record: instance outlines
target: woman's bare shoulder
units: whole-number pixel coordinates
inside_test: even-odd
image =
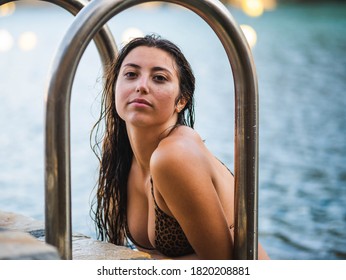
[[[205,152],[205,147],[203,142],[201,138],[197,132],[191,128],[184,126],[180,126],[172,131],[167,137],[162,140],[154,152],[151,158],[151,165],[159,164],[161,166],[167,163],[170,165],[174,163],[184,164],[184,162],[197,159],[199,157],[203,156]]]
[[[150,162],[150,170],[152,177],[159,187],[157,187],[159,191],[168,195],[173,186],[175,186],[173,189],[177,190],[178,186],[184,188],[184,193],[191,191],[193,194],[197,185],[202,186],[200,181],[209,182],[212,174],[212,168],[209,154],[208,153],[200,136],[191,129],[183,127],[183,129],[175,131],[161,142],[159,146],[152,155]]]

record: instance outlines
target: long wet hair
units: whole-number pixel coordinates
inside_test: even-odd
[[[121,66],[126,56],[134,49],[138,47],[143,46],[161,49],[171,55],[177,65],[180,88],[180,93],[176,101],[176,105],[182,97],[187,102],[184,108],[178,115],[176,126],[185,125],[194,128],[194,101],[195,79],[190,65],[181,51],[176,45],[169,41],[154,35],[149,35],[144,37],[134,39],[124,46],[117,57],[109,66],[105,73],[101,104],[101,110],[100,117],[92,130],[91,139],[94,135],[95,143],[92,148],[100,162],[99,175],[96,194],[91,211],[93,214],[97,232],[97,238],[103,241],[107,241],[119,245],[124,245],[126,240],[127,184],[133,156],[133,152],[128,138],[125,121],[121,119],[116,110],[115,103],[115,87]]]

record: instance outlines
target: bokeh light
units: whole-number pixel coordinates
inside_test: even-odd
[[[242,0],[242,8],[244,12],[248,15],[253,17],[257,17],[262,15],[264,11],[264,6],[262,0]]]
[[[16,4],[14,2],[10,2],[0,6],[0,17],[4,16],[8,16],[13,14],[16,8]]]
[[[149,9],[157,8],[162,6],[162,3],[158,2],[148,2],[146,3],[140,4],[141,9],[142,8]]]
[[[245,25],[240,25],[241,28],[245,36],[250,47],[251,48],[252,48],[256,45],[257,41],[257,34],[256,32],[251,26],[247,25],[243,24]]]
[[[262,0],[264,7],[265,10],[274,10],[276,8],[277,4],[277,0]]]
[[[6,52],[10,50],[13,46],[14,45],[14,41],[13,37],[8,31],[4,29],[0,29],[0,52]]]
[[[37,43],[37,35],[33,32],[27,31],[29,32],[25,32],[20,35],[18,41],[19,48],[24,51],[30,51],[34,49],[36,47]]]

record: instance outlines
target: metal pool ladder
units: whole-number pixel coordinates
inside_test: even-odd
[[[70,102],[72,85],[76,70],[83,53],[92,39],[111,18],[121,12],[136,5],[153,1],[151,0],[94,0],[89,3],[78,13],[62,41],[55,57],[50,71],[47,91],[45,155],[46,221],[46,242],[57,247],[63,259],[72,259],[71,214],[70,145]],[[235,152],[234,157],[235,191],[235,235],[234,254],[236,259],[258,259],[258,253],[258,150],[258,95],[257,78],[251,51],[241,30],[225,6],[219,0],[165,0],[164,2],[180,5],[194,12],[204,19],[214,31],[222,43],[232,68],[235,90]],[[115,53],[116,47],[110,47],[106,40],[99,41],[103,47],[100,52],[104,57],[111,58]],[[51,1],[63,3],[67,1]],[[77,1],[70,0],[71,4]]]

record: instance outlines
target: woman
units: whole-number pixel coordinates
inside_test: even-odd
[[[123,48],[115,62],[110,67],[106,75],[101,117],[97,125],[105,119],[105,131],[103,136],[97,197],[96,220],[100,238],[122,246],[128,239],[141,250],[155,252],[171,258],[220,259],[232,259],[233,243],[232,229],[234,222],[233,203],[234,195],[233,176],[229,170],[209,152],[199,135],[193,130],[194,122],[194,99],[195,79],[190,66],[178,47],[168,41],[152,36],[134,39]]]

